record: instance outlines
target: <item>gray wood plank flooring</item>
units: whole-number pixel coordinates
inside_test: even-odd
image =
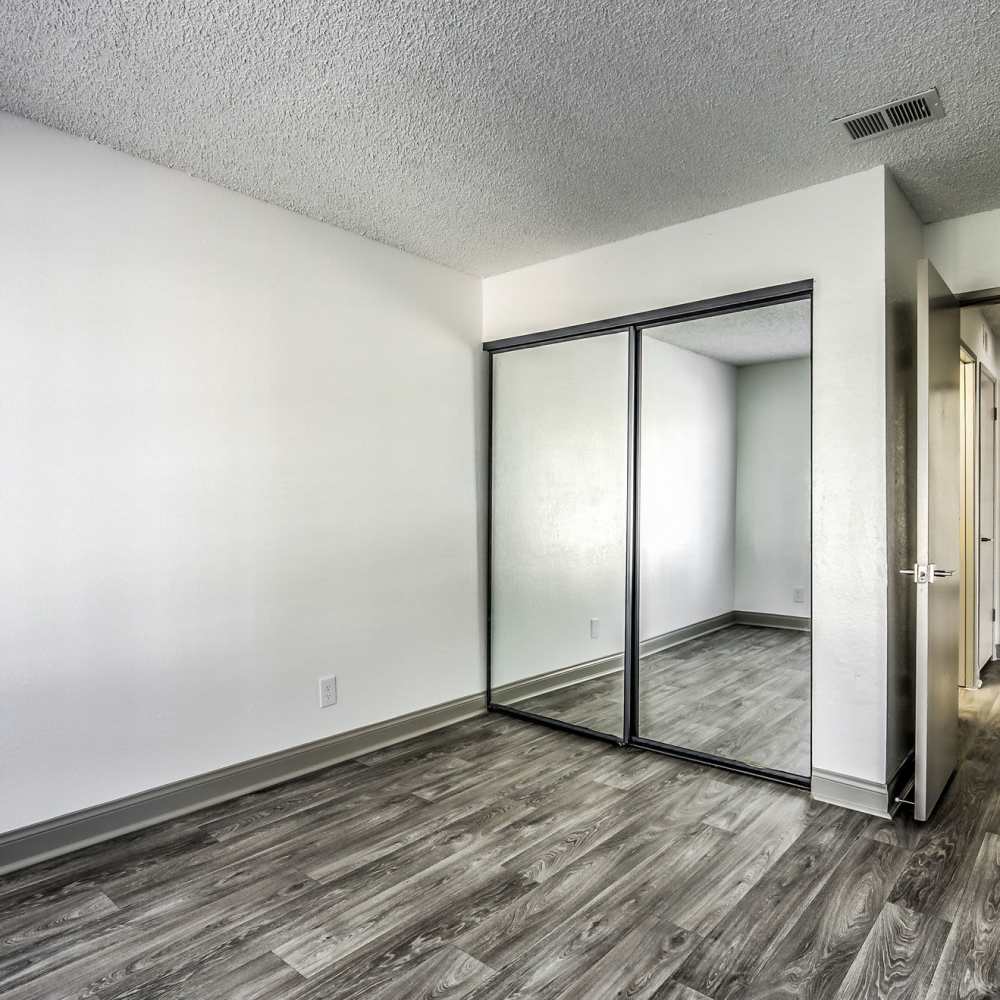
[[[722,1000],[775,998],[941,1000],[1000,997],[1000,673],[992,666],[982,690],[962,692],[961,766],[930,824],[882,821],[810,801],[803,792],[647,753],[622,750],[500,716],[476,719],[138,833],[0,878],[0,993],[8,1000],[195,1000],[513,1000],[605,1000]]]
[[[807,776],[810,772],[810,633],[782,628],[734,625],[642,658],[640,662],[639,734],[646,738],[762,767]],[[614,673],[515,702],[517,708],[617,736],[622,734],[623,679],[621,673]]]

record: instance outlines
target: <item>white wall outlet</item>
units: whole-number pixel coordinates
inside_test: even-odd
[[[590,618],[590,636],[593,640],[600,636],[600,620],[597,618]]]
[[[793,589],[793,601],[796,603],[805,603],[805,591],[803,587],[797,587]]]
[[[319,678],[319,702],[321,708],[329,707],[337,704],[337,679],[335,675],[328,676]]]

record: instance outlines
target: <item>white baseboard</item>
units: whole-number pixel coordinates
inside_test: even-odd
[[[890,819],[889,802],[889,793],[887,785],[813,767],[811,790],[814,799],[882,818]]]

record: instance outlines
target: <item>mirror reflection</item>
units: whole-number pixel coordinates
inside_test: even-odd
[[[625,611],[628,391],[628,333],[624,332],[500,353],[493,357],[491,560],[491,669],[493,702],[617,737],[622,737]]]
[[[806,776],[810,772],[811,460],[811,322],[808,298],[650,328],[642,332],[640,495],[640,638],[638,736],[767,769]]]

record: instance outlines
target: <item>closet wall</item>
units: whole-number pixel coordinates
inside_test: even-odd
[[[879,168],[496,276],[484,280],[484,338],[488,340],[808,278],[816,281],[813,306],[814,440],[814,571],[813,580],[814,702],[823,709],[813,713],[814,769],[884,794],[886,774],[887,526],[886,509],[886,286],[885,219],[887,171]]]

